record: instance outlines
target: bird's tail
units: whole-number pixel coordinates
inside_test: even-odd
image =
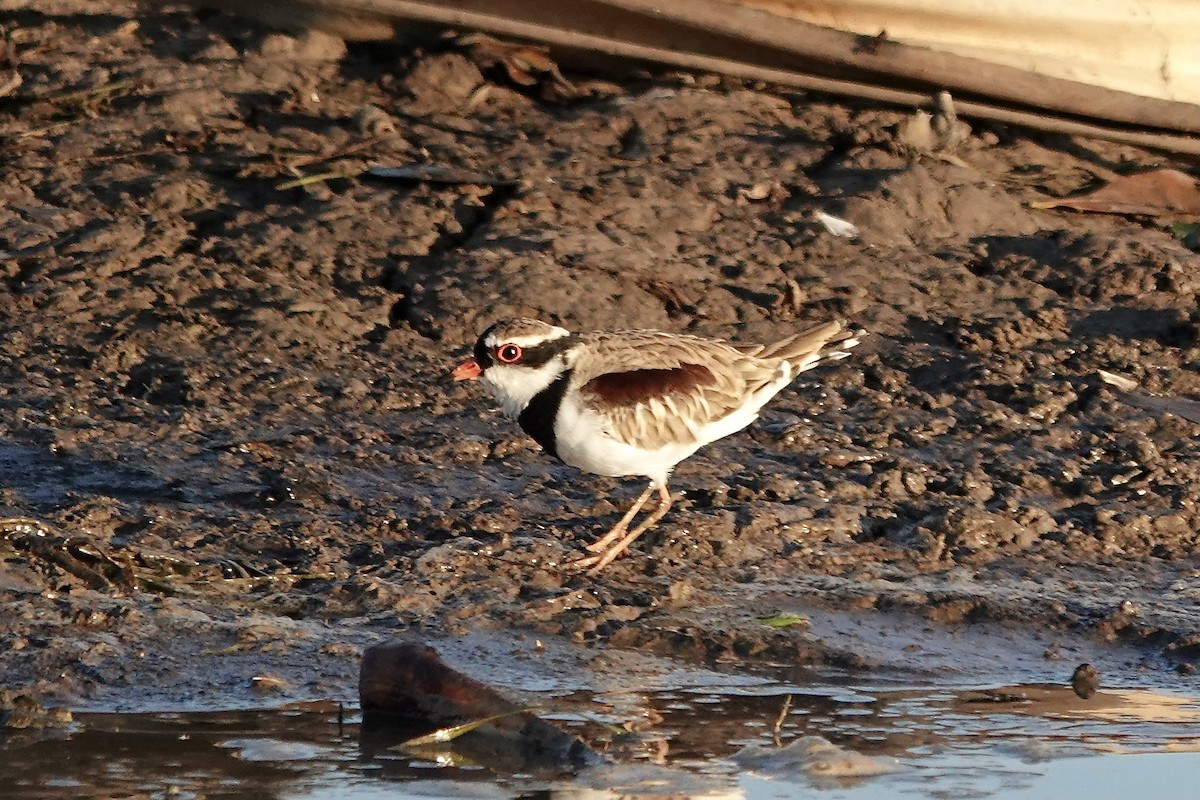
[[[847,328],[842,322],[832,321],[796,334],[769,345],[762,346],[761,350],[752,354],[761,359],[775,359],[789,362],[793,377],[823,362],[836,360],[847,357],[851,348],[857,345],[866,333],[865,329]]]

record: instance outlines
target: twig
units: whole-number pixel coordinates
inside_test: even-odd
[[[130,80],[114,82],[90,89],[70,91],[63,93],[50,95],[36,99],[55,104],[89,100],[98,98],[131,88],[135,87],[138,82]]]
[[[0,72],[0,97],[5,96],[21,86],[23,82],[21,75],[15,70],[13,70],[5,77]]]
[[[420,125],[444,132],[502,142],[510,143],[515,139],[515,135],[489,130],[475,130],[462,126],[458,126],[447,123],[433,121],[425,117],[397,110],[390,112],[398,118]]]
[[[331,180],[357,177],[361,172],[353,172],[332,171],[303,177],[281,183],[275,186],[275,190],[283,190],[301,187]]]
[[[79,236],[79,231],[72,231],[40,244],[14,250],[0,250],[0,261],[7,260],[15,260],[34,256],[69,242]]]
[[[781,728],[790,710],[792,699],[792,694],[787,694],[773,726],[773,735],[775,746],[781,746]]]
[[[348,145],[340,149],[328,154],[307,156],[288,162],[288,166],[295,169],[336,159],[357,153],[383,141],[383,137],[375,136]]]

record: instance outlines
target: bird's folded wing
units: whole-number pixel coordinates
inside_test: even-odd
[[[585,401],[596,408],[610,423],[608,433],[620,441],[652,449],[667,445],[694,443],[705,426],[728,415],[746,401],[748,393],[772,379],[775,369],[725,344],[697,338],[641,333],[636,337],[624,336],[618,341],[599,338],[589,343],[585,355],[574,364],[574,378]],[[612,364],[621,363],[621,369],[613,371]]]

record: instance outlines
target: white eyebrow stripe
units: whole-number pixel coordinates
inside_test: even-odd
[[[556,340],[568,335],[568,331],[558,328],[550,335],[545,334],[508,337],[502,340],[496,339],[494,333],[484,342],[492,349],[505,344],[515,344],[524,349],[534,347],[544,343]]]

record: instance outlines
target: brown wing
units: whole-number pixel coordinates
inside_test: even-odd
[[[686,394],[717,383],[710,369],[700,364],[682,363],[676,368],[648,368],[602,374],[592,379],[582,386],[582,391],[603,405],[630,405],[663,398],[672,395]]]
[[[620,441],[652,448],[668,444],[696,442],[698,431],[742,405],[748,393],[772,379],[774,366],[748,357],[726,343],[641,331],[591,335],[573,367],[583,397],[609,420],[609,433]],[[630,368],[617,372],[601,370],[614,363],[626,364]]]

